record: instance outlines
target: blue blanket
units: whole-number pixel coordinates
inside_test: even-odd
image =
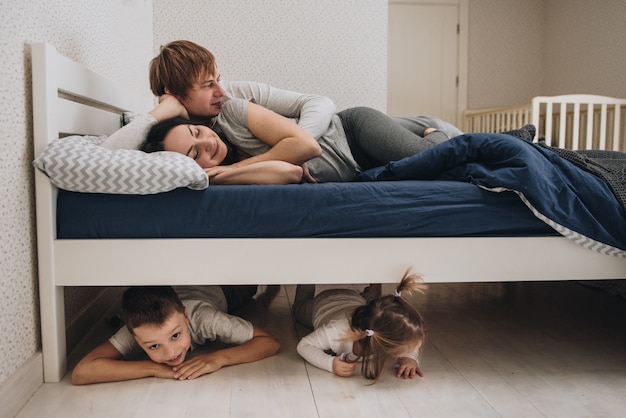
[[[465,134],[438,145],[424,152],[360,173],[360,181],[417,180],[445,180],[469,182],[488,190],[497,192],[508,190],[516,193],[536,216],[564,236],[587,248],[603,253],[626,258],[626,212],[607,183],[599,177],[578,167],[547,148],[504,134]]]

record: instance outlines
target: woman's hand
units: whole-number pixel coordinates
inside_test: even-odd
[[[262,161],[257,163],[241,166],[237,164],[222,166],[217,166],[205,169],[211,184],[296,184],[301,182],[303,177],[303,171],[302,167],[282,161]]]

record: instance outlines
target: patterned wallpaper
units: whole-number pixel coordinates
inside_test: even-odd
[[[233,80],[253,80],[296,91],[321,94],[332,98],[339,109],[360,105],[365,105],[382,110],[386,109],[386,62],[387,0],[301,0],[297,1],[273,0],[238,0],[220,1],[188,0],[182,1],[154,0],[154,45],[156,54],[160,45],[179,39],[188,39],[204,46],[215,54],[223,78]]]
[[[626,97],[626,50],[624,44],[626,13],[626,2],[619,0],[591,1],[587,0],[469,0],[469,40],[468,109],[476,109],[529,103],[533,96],[578,93],[585,93]]]
[[[545,35],[544,68],[545,73],[543,94],[550,95],[578,93],[600,94],[616,97],[626,97],[626,0],[603,0],[599,1],[579,0],[551,0],[546,2],[546,16],[550,23],[544,26]]]
[[[147,63],[152,55],[152,4],[150,0],[115,0],[111,1],[89,0],[74,1],[58,0],[34,0],[27,2],[7,0],[0,0],[0,14],[2,21],[0,28],[0,78],[3,83],[0,104],[0,130],[3,134],[0,159],[0,283],[2,290],[0,294],[0,327],[1,331],[0,348],[3,360],[0,364],[1,383],[40,348],[38,297],[35,262],[36,257],[33,198],[32,145],[32,120],[30,43],[45,41],[54,45],[64,54],[115,80],[147,92]],[[93,294],[94,288],[67,292],[68,317],[81,307],[79,301],[87,299],[85,294]]]
[[[468,109],[477,109],[530,103],[532,97],[542,94],[542,49],[544,18],[544,0],[470,0],[469,17],[469,34]]]

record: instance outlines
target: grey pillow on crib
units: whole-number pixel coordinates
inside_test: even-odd
[[[184,155],[167,151],[147,153],[138,150],[116,149],[107,149],[99,145],[107,138],[103,136],[71,136],[51,142],[32,164],[48,176],[53,184],[62,189],[79,192],[119,194],[151,194],[169,191],[182,186],[199,191],[209,186],[208,177],[202,168],[192,159]]]

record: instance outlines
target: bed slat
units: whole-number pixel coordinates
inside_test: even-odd
[[[59,114],[66,115],[66,117],[60,118],[58,122],[58,128],[59,132],[66,136],[74,134],[77,135],[110,135],[121,127],[121,116],[122,115],[83,104],[59,98],[57,105],[57,110]]]

